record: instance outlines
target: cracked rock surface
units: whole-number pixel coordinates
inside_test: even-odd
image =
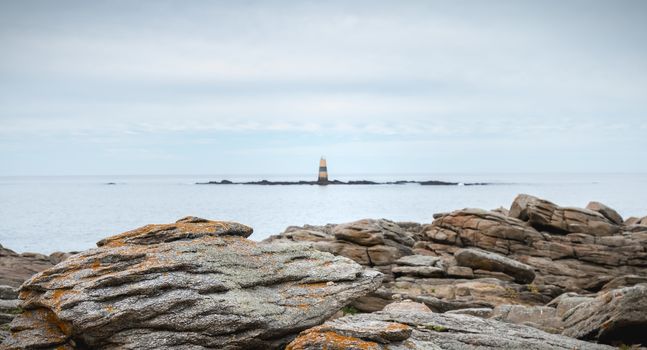
[[[287,346],[286,350],[308,350],[321,349],[334,350],[349,349],[396,350],[429,350],[516,349],[539,350],[608,350],[616,348],[610,346],[585,342],[560,335],[552,334],[527,326],[512,324],[460,314],[440,314],[426,311],[414,311],[404,301],[402,311],[394,304],[387,310],[374,313],[349,316],[329,321],[320,326],[304,331],[291,343]]]
[[[49,348],[74,349],[207,349],[276,348],[290,341],[298,332],[321,323],[353,299],[377,289],[383,279],[379,272],[365,270],[352,260],[316,250],[299,244],[258,244],[245,238],[252,233],[251,228],[236,223],[213,221],[190,217],[169,225],[150,225],[102,240],[98,248],[84,251],[32,277],[23,284],[20,291],[21,306],[24,311],[11,324],[11,333],[2,344],[3,349]]]

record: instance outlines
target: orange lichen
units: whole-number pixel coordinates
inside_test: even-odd
[[[103,309],[110,313],[114,312],[115,310],[116,309],[112,306],[108,306]]]
[[[392,323],[384,328],[388,332],[392,332],[405,331],[409,329],[410,329],[410,327],[404,324],[396,323]]]
[[[48,324],[56,326],[64,335],[68,336],[71,334],[72,330],[72,325],[67,322],[60,320],[52,311],[48,310],[44,311],[46,312],[45,319]]]
[[[58,290],[54,290],[51,295],[51,299],[56,303],[58,304],[60,301],[61,297],[65,294],[66,290],[62,289],[56,289]]]
[[[97,246],[105,246],[112,247],[132,243],[137,244],[138,239],[154,238],[159,237],[161,242],[166,237],[176,237],[196,235],[206,235],[217,236],[230,232],[236,235],[240,235],[247,236],[252,233],[252,229],[246,226],[237,223],[220,221],[201,220],[203,221],[181,221],[171,224],[151,224],[139,228],[106,238],[99,242]]]
[[[328,350],[343,350],[348,349],[371,350],[379,350],[383,348],[380,345],[374,342],[366,341],[358,338],[341,335],[333,331],[320,332],[317,327],[303,333],[288,345],[285,349],[288,350],[298,350],[310,348],[314,345],[319,345],[319,347]]]
[[[308,283],[300,284],[297,286],[310,289],[319,288],[323,288],[327,286],[327,282],[319,282],[315,283]]]

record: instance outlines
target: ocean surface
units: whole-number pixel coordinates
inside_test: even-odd
[[[241,222],[255,228],[251,239],[259,240],[281,232],[289,225],[340,223],[365,218],[385,218],[397,221],[431,222],[433,213],[471,207],[491,209],[501,206],[509,207],[516,194],[525,193],[545,198],[563,206],[584,206],[591,200],[600,201],[618,210],[623,217],[647,215],[647,174],[397,174],[389,175],[361,174],[330,177],[345,181],[363,179],[377,181],[412,180],[436,180],[458,182],[489,182],[488,186],[422,186],[417,184],[395,185],[313,186],[207,185],[195,185],[195,182],[227,179],[236,181],[267,180],[312,180],[313,174],[305,175],[244,176],[226,175],[34,177],[0,177],[0,244],[15,251],[49,253],[56,251],[74,251],[92,248],[101,238],[152,223],[169,223],[188,215]]]

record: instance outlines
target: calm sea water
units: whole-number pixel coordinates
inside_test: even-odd
[[[273,180],[290,180],[309,179],[312,174],[300,176],[114,176],[60,177],[0,177],[0,244],[17,251],[43,252],[82,250],[93,247],[99,239],[150,223],[169,223],[187,215],[242,222],[255,228],[252,238],[258,240],[280,232],[289,225],[339,223],[365,218],[386,218],[399,221],[431,222],[433,213],[471,207],[490,209],[501,206],[508,207],[517,193],[527,193],[545,198],[565,206],[584,206],[591,200],[601,201],[615,208],[625,217],[647,215],[647,174],[468,174],[368,175],[334,176],[339,180],[362,179],[381,181],[406,179],[417,180],[440,180],[462,182],[493,182],[488,186],[429,186],[411,185],[308,186],[194,185],[196,181],[220,180],[224,178],[239,181],[266,179]],[[118,185],[105,185],[113,181]]]

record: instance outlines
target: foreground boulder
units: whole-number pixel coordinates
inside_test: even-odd
[[[378,288],[381,282],[381,273],[374,271],[367,271],[353,261],[296,244],[258,244],[245,238],[252,233],[251,228],[235,223],[211,221],[190,217],[168,225],[150,225],[102,240],[97,248],[73,256],[25,282],[20,291],[23,313],[11,322],[11,333],[3,343],[3,349],[47,348],[138,349],[209,348],[230,349],[253,348],[276,348],[288,342],[299,331],[319,324],[354,299]]]
[[[326,349],[331,350],[354,349],[392,350],[439,349],[530,349],[539,350],[558,349],[569,350],[576,349],[609,350],[614,348],[604,345],[588,343],[560,335],[550,334],[534,328],[461,314],[439,314],[414,308],[407,303],[391,304],[387,310],[369,314],[360,314],[336,319],[302,332],[296,339],[287,346],[286,350],[315,350]]]
[[[579,304],[565,313],[563,317],[565,328],[562,334],[581,339],[597,341],[610,344],[641,344],[647,347],[647,284],[641,284],[634,286],[605,292],[590,300]]]

